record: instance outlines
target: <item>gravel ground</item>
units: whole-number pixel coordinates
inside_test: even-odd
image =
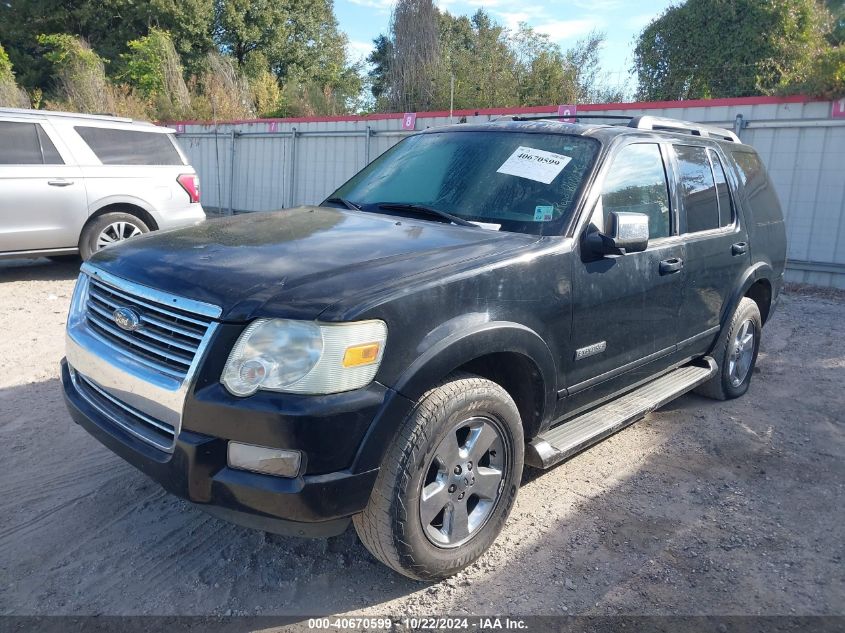
[[[550,472],[527,471],[518,501],[504,532],[487,555],[455,578],[436,584],[415,583],[385,569],[367,554],[352,531],[331,540],[300,540],[271,536],[226,524],[169,495],[87,435],[70,420],[61,399],[58,364],[63,354],[63,327],[76,270],[74,265],[0,261],[0,614],[172,614],[195,615],[508,613],[513,614],[845,614],[845,434],[845,298],[798,289],[787,295],[766,331],[755,378],[746,397],[724,404],[689,394]]]

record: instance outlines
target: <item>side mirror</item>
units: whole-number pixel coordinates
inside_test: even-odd
[[[587,242],[594,253],[598,255],[623,254],[641,252],[647,249],[649,236],[649,220],[648,215],[640,213],[624,212],[611,212],[606,234],[596,231],[587,234]]]

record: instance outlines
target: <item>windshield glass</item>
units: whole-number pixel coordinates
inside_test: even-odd
[[[571,135],[498,131],[450,131],[415,135],[404,140],[386,152],[330,196],[347,200],[369,211],[392,212],[377,208],[379,204],[392,203],[424,205],[470,221],[488,224],[501,230],[534,234],[558,234],[571,214],[582,182],[598,153],[599,143],[593,139]]]

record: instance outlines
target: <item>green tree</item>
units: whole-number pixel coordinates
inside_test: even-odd
[[[105,67],[112,77],[121,74],[120,54],[126,52],[126,43],[144,36],[154,27],[168,31],[171,35],[175,48],[190,72],[198,72],[213,44],[212,40],[213,0],[6,0],[0,3],[0,40],[5,43],[22,85],[30,88],[47,86],[52,74],[51,63],[43,58],[44,48],[36,41],[39,34],[69,34],[82,37],[101,58],[110,62]]]
[[[671,7],[649,24],[639,36],[635,50],[634,70],[638,73],[638,97],[647,100],[665,100],[720,97],[735,97],[778,92],[807,80],[817,58],[829,46],[825,38],[831,29],[830,13],[816,0],[688,0],[683,4]]]
[[[15,107],[26,108],[30,107],[29,99],[26,93],[17,85],[11,62],[8,55],[0,43],[0,107]]]
[[[454,92],[454,109],[552,104],[601,100],[620,101],[623,92],[609,88],[600,67],[599,53],[604,40],[604,33],[593,32],[566,52],[548,38],[522,23],[515,32],[495,22],[485,10],[479,10],[470,17],[453,15],[437,9],[430,0],[401,0],[395,7],[390,36],[381,36],[373,41],[376,47],[368,60],[376,66],[370,74],[377,108],[398,110],[448,109]],[[432,21],[437,24],[436,39],[429,32]]]
[[[103,61],[83,39],[67,34],[43,34],[38,36],[37,41],[47,50],[43,57],[52,64],[54,76],[57,82],[57,94],[63,107],[75,111],[90,113],[105,113],[111,111],[111,103],[109,99],[109,86],[105,73]]]
[[[366,59],[367,63],[372,67],[368,74],[371,92],[374,98],[379,99],[385,94],[388,88],[388,72],[390,60],[392,53],[392,43],[386,35],[382,34],[373,40],[374,47],[372,51]]]
[[[389,65],[389,107],[395,111],[418,111],[431,109],[437,101],[438,71],[440,64],[439,12],[432,0],[398,0],[393,9],[390,26],[390,37],[392,44],[392,54]]]
[[[251,53],[260,51],[266,60],[276,64],[281,58],[291,30],[289,23],[290,15],[287,3],[274,0],[214,0],[214,40],[220,49],[233,56],[239,66],[244,67]]]
[[[324,109],[347,111],[349,100],[361,91],[361,81],[358,68],[349,64],[346,52],[347,37],[339,31],[331,0],[215,0],[215,21],[214,38],[220,49],[234,58],[239,67],[256,77],[258,67],[266,65],[283,84],[290,84],[286,92],[299,95],[298,99],[307,101],[310,94],[321,93],[320,104],[314,106],[321,114]],[[260,54],[260,64],[253,59]]]
[[[12,70],[12,65],[8,55],[2,45],[0,43],[0,80],[14,80],[14,74]]]
[[[838,99],[845,96],[845,44],[827,49],[815,59],[806,80],[802,83],[791,87],[791,91],[798,92],[828,99]]]
[[[190,108],[191,99],[184,77],[184,70],[179,56],[169,33],[153,27],[147,36],[128,42],[129,52],[121,55],[124,68],[121,78],[126,80],[135,88],[153,105],[156,119],[174,119],[186,116]]]
[[[103,61],[84,39],[65,34],[42,34],[37,38],[40,45],[46,50],[44,57],[51,64],[56,86],[54,93],[55,99],[46,101],[47,109],[57,109],[88,113],[109,113],[137,118],[148,118],[150,114],[147,104],[128,86],[112,84],[106,76]]]

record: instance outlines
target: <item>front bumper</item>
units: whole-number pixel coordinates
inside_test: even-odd
[[[295,478],[282,478],[232,469],[227,466],[227,439],[197,432],[185,424],[177,436],[172,452],[161,451],[128,433],[110,420],[79,393],[71,378],[67,362],[62,360],[62,380],[66,404],[73,419],[103,444],[175,495],[196,503],[213,514],[234,522],[267,531],[304,536],[330,536],[346,530],[351,516],[363,510],[367,502],[379,469],[355,472],[351,469],[319,474],[305,474]],[[324,440],[327,445],[335,442],[337,438],[327,434]],[[285,425],[297,424],[287,418]]]

